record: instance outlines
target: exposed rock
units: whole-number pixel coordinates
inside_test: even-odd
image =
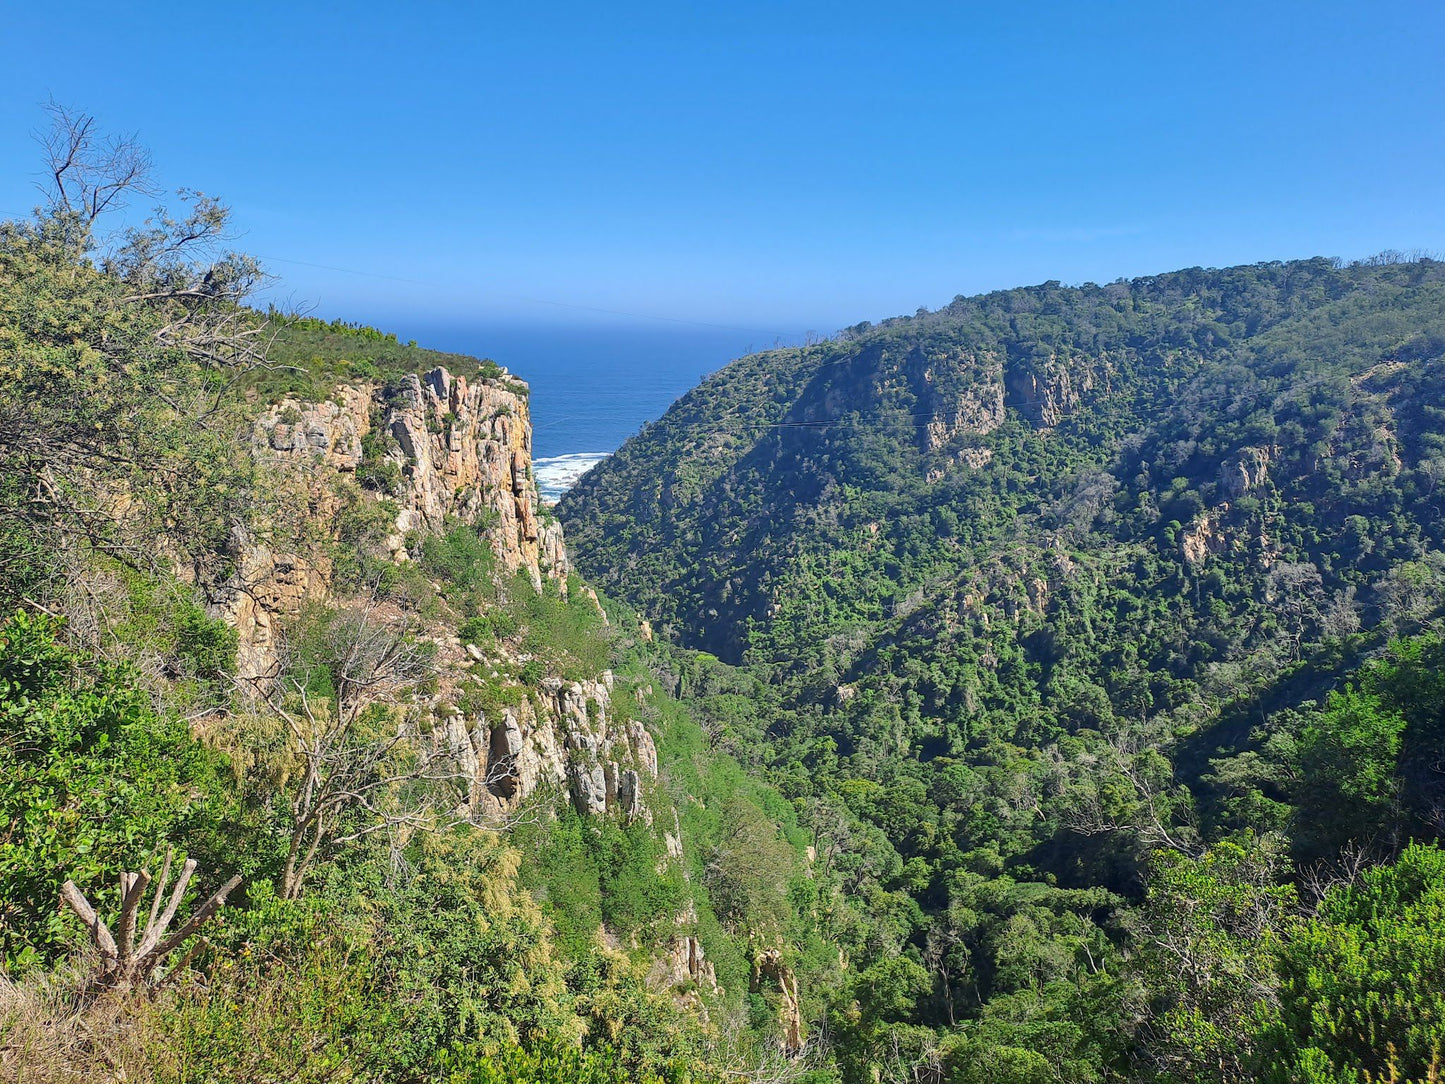
[[[1187,564],[1196,565],[1202,562],[1212,553],[1222,552],[1226,543],[1225,536],[1219,526],[1219,518],[1220,513],[1206,512],[1180,534],[1181,553]]]
[[[1035,577],[1026,581],[1026,587],[1029,609],[1037,615],[1042,616],[1046,611],[1050,588],[1048,581],[1041,578]]]
[[[1267,481],[1271,452],[1269,448],[1247,447],[1221,463],[1218,473],[1219,483],[1229,498],[1238,498]]]
[[[778,948],[759,951],[754,960],[751,985],[752,992],[760,993],[766,984],[776,982],[779,995],[779,1005],[778,1009],[782,1035],[781,1042],[785,1052],[794,1054],[803,1048],[803,1027],[796,976],[791,968],[783,962],[782,953]]]
[[[551,521],[544,546],[537,513],[538,499],[531,471],[531,432],[524,386],[519,382],[469,381],[438,367],[419,377],[410,374],[391,390],[373,392],[384,409],[380,426],[396,440],[397,447],[390,455],[402,470],[400,533],[421,528],[439,529],[449,516],[474,524],[489,510],[494,522],[488,533],[502,568],[511,571],[524,567],[537,585],[544,572],[565,586],[568,565],[559,525]]]
[[[607,811],[607,796],[605,776],[601,765],[595,765],[589,768],[584,764],[574,763],[572,767],[574,795],[582,812],[599,815]]]
[[[991,448],[974,447],[962,449],[958,454],[957,458],[961,464],[975,470],[982,468],[991,462],[994,453]]]
[[[633,758],[652,780],[656,780],[658,776],[657,752],[653,738],[640,721],[634,720],[628,724],[627,732]]]
[[[1081,404],[1083,396],[1094,388],[1094,367],[1075,358],[1060,358],[1054,353],[1045,358],[1032,358],[1011,368],[1006,379],[1011,404],[1039,428],[1052,428]]]
[[[990,352],[975,356],[959,350],[955,357],[947,359],[947,365],[963,371],[977,373],[981,378],[961,393],[944,391],[935,388],[933,368],[923,373],[924,382],[932,391],[922,401],[931,416],[924,429],[925,451],[936,452],[960,433],[987,434],[1002,425],[1005,417],[1005,394],[1002,364],[998,357]]]
[[[618,807],[622,814],[630,820],[641,816],[643,812],[640,777],[636,769],[620,769],[616,790]]]
[[[355,475],[365,462],[364,439],[373,433],[391,442],[377,466],[390,462],[398,480],[392,492],[372,494],[395,501],[400,508],[388,543],[394,559],[405,560],[404,539],[415,530],[439,530],[450,517],[472,524],[488,522],[487,536],[503,571],[525,570],[538,589],[544,576],[554,579],[565,595],[570,567],[559,522],[539,523],[537,493],[530,469],[531,435],[525,384],[512,378],[470,382],[439,367],[420,376],[409,374],[388,388],[374,383],[341,386],[323,403],[288,398],[260,415],[252,436],[258,459],[289,468],[305,494],[306,516],[312,523],[329,524],[340,508],[337,476]],[[236,546],[239,571],[222,589],[216,612],[236,625],[240,639],[238,658],[242,676],[258,676],[274,663],[272,625],[297,613],[299,600],[324,597],[329,584],[330,565],[321,552],[281,555],[245,536]]]
[[[596,815],[608,813],[651,821],[643,779],[657,778],[656,745],[644,726],[635,719],[620,727],[610,721],[613,676],[605,671],[597,680],[570,684],[554,678],[543,682],[539,696],[527,698],[514,707],[507,707],[499,722],[481,718],[474,721],[469,753],[462,754],[463,769],[473,780],[471,806],[482,817],[504,817],[545,786],[566,787],[580,812]],[[432,747],[440,750],[439,737],[433,736]],[[454,744],[445,747],[455,754]]]
[[[239,552],[238,570],[219,590],[212,612],[233,626],[238,634],[237,673],[243,680],[266,675],[275,666],[279,626],[296,617],[306,603],[324,598],[330,581],[330,564],[319,556],[309,560],[293,554],[277,554],[268,546],[253,541],[243,532],[236,532],[241,536],[233,541]]]
[[[375,488],[381,478],[390,492],[363,491],[395,502],[399,509],[388,545],[395,560],[406,560],[405,539],[413,531],[436,531],[452,520],[483,525],[502,572],[525,571],[538,590],[549,576],[565,594],[570,567],[560,522],[540,514],[531,465],[531,432],[524,384],[508,377],[470,382],[438,368],[387,385],[340,386],[330,400],[314,404],[290,398],[261,414],[252,441],[259,461],[284,468],[276,477],[296,490],[300,519],[324,529],[310,556],[282,555],[241,531],[231,541],[239,565],[215,609],[239,631],[238,663],[242,676],[261,676],[274,666],[277,626],[297,615],[306,602],[326,598],[331,578],[323,537],[342,507],[341,479],[368,467],[364,481]],[[654,740],[639,721],[616,727],[610,719],[613,676],[605,672],[586,682],[545,681],[539,691],[498,712],[466,715],[441,698],[418,725],[428,755],[445,753],[472,779],[469,804],[474,815],[503,818],[544,786],[567,788],[583,812],[648,818],[643,782],[658,776]],[[489,660],[479,646],[440,635],[441,665],[456,674]]]
[[[681,936],[673,941],[667,954],[659,960],[650,977],[655,986],[668,987],[682,987],[690,983],[714,993],[719,990],[714,965],[706,959],[702,943],[696,936]]]
[[[551,576],[564,589],[570,567],[560,524],[551,518],[542,526],[538,513],[538,498],[531,470],[531,433],[525,385],[516,379],[470,381],[439,367],[422,375],[408,374],[390,388],[371,383],[339,387],[330,401],[310,404],[290,398],[261,415],[255,426],[255,447],[279,459],[354,474],[363,463],[363,439],[374,430],[392,440],[385,457],[399,470],[400,482],[390,496],[400,507],[395,529],[399,539],[418,529],[439,529],[449,517],[473,524],[489,517],[488,535],[503,570],[525,569],[538,586],[543,575]],[[316,479],[319,489],[329,488],[325,478]]]

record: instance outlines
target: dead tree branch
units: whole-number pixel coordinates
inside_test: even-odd
[[[156,985],[157,972],[166,957],[192,937],[202,925],[219,911],[229,894],[240,884],[241,876],[233,876],[213,894],[175,931],[167,935],[197,864],[192,858],[184,863],[163,913],[160,909],[170,875],[172,855],[168,852],[160,880],[156,884],[147,920],[137,939],[137,918],[142,899],[153,878],[147,870],[120,873],[121,908],[116,937],[73,881],[67,880],[62,889],[62,900],[84,923],[102,958],[95,984],[103,989],[125,990],[140,985]],[[184,961],[160,978],[161,982],[184,967]]]

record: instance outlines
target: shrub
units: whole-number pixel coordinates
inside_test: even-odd
[[[128,668],[99,661],[68,646],[58,637],[62,626],[56,619],[19,612],[0,628],[0,822],[6,826],[0,837],[0,962],[17,971],[54,959],[69,945],[72,924],[57,908],[61,884],[69,877],[93,900],[110,901],[118,872],[139,868],[170,842],[182,851],[207,847],[234,802],[224,774],[224,761],[192,740],[184,722],[160,718]],[[200,856],[208,869],[229,864]]]

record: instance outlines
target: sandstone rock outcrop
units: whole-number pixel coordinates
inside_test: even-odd
[[[987,353],[976,357],[961,351],[945,363],[962,371],[977,373],[978,380],[960,393],[942,392],[937,388],[932,367],[924,371],[923,379],[930,392],[921,399],[930,417],[924,428],[924,447],[927,452],[936,452],[960,433],[984,435],[998,428],[1005,420],[1005,403],[1002,362],[993,353]]]
[[[390,386],[370,383],[339,386],[328,400],[313,403],[288,397],[262,413],[254,425],[253,444],[258,460],[299,481],[306,509],[295,511],[323,536],[343,504],[337,481],[365,473],[370,498],[392,500],[398,509],[389,543],[395,560],[406,560],[405,542],[413,532],[439,529],[450,519],[481,526],[503,571],[523,570],[539,589],[543,578],[551,578],[565,595],[570,567],[560,524],[539,514],[539,499],[531,471],[531,431],[525,384],[511,377],[470,381],[439,367],[421,375],[409,374]],[[330,585],[330,563],[323,546],[297,541],[288,553],[278,542],[262,543],[244,531],[234,544],[237,572],[217,592],[216,612],[236,626],[239,636],[238,664],[242,678],[261,675],[275,662],[271,630],[276,621],[294,617],[305,600],[324,598]]]
[[[678,936],[672,943],[667,954],[662,957],[651,978],[655,986],[683,987],[690,984],[713,993],[719,990],[713,963],[707,959],[702,943],[697,936]]]
[[[252,540],[243,529],[238,528],[232,532],[232,548],[237,557],[237,570],[220,594],[214,611],[237,630],[237,672],[243,679],[266,675],[275,662],[279,625],[299,614],[305,604],[324,599],[330,580],[330,564],[320,555],[313,555],[310,559],[296,554],[277,554],[269,546]]]
[[[526,384],[514,378],[468,380],[439,367],[421,375],[409,374],[390,386],[368,383],[338,387],[330,400],[315,404],[287,398],[256,421],[254,443],[261,453],[313,470],[313,490],[323,493],[330,488],[324,470],[353,475],[369,464],[377,477],[397,479],[386,496],[398,503],[395,543],[398,556],[406,536],[415,530],[438,529],[450,518],[484,526],[502,569],[525,569],[538,586],[545,575],[564,585],[569,569],[560,523],[539,516],[539,500],[531,469],[531,433]],[[373,436],[369,455],[366,437]]]
[[[491,715],[482,712],[469,718],[458,713],[442,721],[433,735],[431,748],[454,757],[472,783],[471,807],[481,817],[504,817],[542,787],[566,788],[579,811],[591,815],[614,813],[628,819],[651,817],[645,805],[645,783],[657,778],[657,756],[654,740],[639,721],[618,724],[611,719],[613,676],[605,671],[597,680],[567,684],[555,678],[543,681],[540,695]]]
[[[1271,448],[1247,447],[1221,463],[1218,473],[1219,483],[1228,498],[1238,498],[1261,485],[1268,479],[1268,467],[1272,457]]]
[[[238,631],[238,673],[242,679],[266,678],[276,667],[279,630],[309,603],[326,600],[333,584],[328,544],[348,499],[388,501],[396,512],[388,544],[394,561],[407,561],[407,539],[457,521],[475,526],[488,539],[502,573],[524,572],[539,591],[547,578],[565,595],[570,568],[560,523],[541,512],[531,466],[531,431],[525,384],[506,375],[471,381],[438,368],[390,383],[342,385],[322,403],[288,398],[261,413],[254,425],[253,446],[258,463],[272,469],[280,505],[287,506],[291,529],[273,527],[269,542],[245,527],[233,531],[230,546],[237,570],[218,590],[214,611]],[[567,790],[580,811],[649,819],[644,790],[658,773],[654,740],[640,722],[612,720],[613,676],[606,671],[590,681],[569,683],[553,678],[506,708],[469,714],[436,696],[422,727],[427,755],[446,754],[471,781],[470,808],[475,815],[504,817],[541,788]],[[482,650],[452,638],[439,664],[459,674],[489,661]],[[594,592],[587,596],[603,612]]]
[[[754,993],[762,992],[765,986],[775,983],[778,991],[778,1011],[781,1028],[781,1043],[785,1052],[791,1055],[801,1050],[803,1045],[803,1026],[796,975],[784,961],[781,950],[774,948],[758,952],[753,963],[751,988]]]
[[[1189,565],[1201,564],[1210,554],[1222,552],[1226,545],[1226,539],[1219,522],[1225,508],[1215,512],[1206,512],[1185,528],[1179,537],[1182,557]]]
[[[1010,404],[1039,428],[1052,428],[1081,405],[1084,397],[1094,389],[1096,364],[1077,358],[1062,358],[1052,354],[1045,358],[1034,358],[1011,367],[1006,378]]]

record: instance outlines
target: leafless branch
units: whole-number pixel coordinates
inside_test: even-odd
[[[299,631],[283,644],[272,672],[239,683],[255,703],[284,724],[288,756],[299,765],[290,802],[290,840],[282,882],[282,896],[296,898],[313,863],[324,853],[384,832],[407,832],[457,823],[456,809],[466,803],[458,794],[464,774],[455,758],[443,752],[424,755],[402,725],[394,720],[380,731],[362,721],[374,708],[400,706],[402,698],[429,669],[419,648],[400,631],[377,617],[374,597],[355,607],[318,613],[306,633],[308,650],[299,650]],[[332,695],[320,703],[310,690],[315,669],[326,670]]]

